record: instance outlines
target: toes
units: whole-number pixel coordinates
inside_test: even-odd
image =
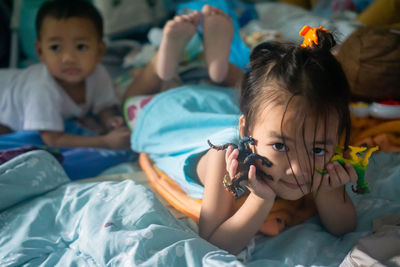
[[[182,21],[182,17],[180,16],[175,16],[173,19],[174,22],[178,22],[178,23]]]
[[[170,21],[166,22],[170,24],[177,23],[193,23],[191,24],[196,25],[198,24],[200,20],[201,14],[199,11],[194,11],[193,13],[189,14],[185,14],[177,16],[173,16],[175,17]]]
[[[185,21],[190,21],[191,19],[190,15],[186,14],[184,14],[179,17],[183,18],[181,19]]]
[[[203,6],[201,13],[206,16],[211,15],[221,14],[224,12],[221,9],[211,6],[207,4]]]
[[[223,12],[221,14],[227,19],[232,21],[232,18],[227,14]]]
[[[221,15],[228,19],[231,19],[229,15],[224,12],[220,9],[207,4],[205,5],[204,5],[201,11],[201,12],[204,16],[217,15]]]
[[[212,7],[209,5],[207,4],[203,6],[201,12],[205,15],[210,15],[212,11]]]
[[[194,12],[190,14],[192,23],[195,25],[198,25],[199,21],[200,23],[201,13],[197,10],[195,11]]]
[[[220,14],[223,14],[222,10],[214,7],[215,8],[211,8],[213,9],[213,14],[218,14],[216,15]]]

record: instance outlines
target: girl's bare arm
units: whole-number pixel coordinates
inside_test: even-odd
[[[328,231],[333,234],[338,236],[355,230],[357,222],[357,217],[356,213],[355,208],[352,201],[346,192],[344,192],[344,185],[331,191],[320,192],[315,196],[315,201],[318,211],[320,217],[322,222]]]
[[[353,205],[352,201],[345,191],[345,184],[350,183],[354,183],[357,179],[357,174],[353,167],[349,164],[343,166],[336,162],[328,164],[327,168],[328,170],[328,175],[320,179],[322,179],[320,183],[316,182],[315,186],[320,185],[320,188],[314,192],[315,200],[319,215],[324,225],[331,234],[340,235],[353,231],[355,229],[357,222],[357,217],[354,205]]]
[[[238,211],[234,212],[233,207],[234,199],[232,194],[226,191],[222,183],[224,175],[226,174],[226,168],[225,151],[210,150],[207,154],[207,168],[205,174],[205,178],[203,182],[205,186],[199,223],[200,233],[201,236],[217,246],[234,254],[238,253],[245,247],[260,228],[273,205],[273,201],[263,199],[251,193]]]

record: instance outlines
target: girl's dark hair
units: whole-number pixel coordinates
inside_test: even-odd
[[[329,114],[335,114],[339,117],[338,137],[345,133],[345,148],[348,144],[351,123],[349,108],[350,94],[349,85],[341,66],[331,53],[331,48],[336,44],[332,34],[318,29],[317,33],[320,44],[304,48],[298,45],[269,42],[263,43],[254,48],[250,57],[250,69],[245,75],[241,90],[240,101],[240,109],[246,119],[245,131],[247,135],[259,115],[262,107],[271,104],[284,106],[286,111],[294,98],[301,100],[295,103],[297,116],[304,116],[299,121],[299,125],[308,116],[314,116],[318,119],[325,119],[325,130],[326,128],[326,119]]]
[[[35,23],[37,39],[40,39],[40,33],[44,19],[47,17],[52,17],[56,19],[66,19],[74,17],[86,18],[92,21],[97,31],[100,41],[103,37],[103,21],[101,15],[97,9],[93,5],[87,1],[83,0],[52,0],[44,3],[40,8],[36,17],[36,21]]]

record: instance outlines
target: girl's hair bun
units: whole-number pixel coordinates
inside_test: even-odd
[[[314,48],[324,50],[330,51],[336,44],[336,42],[333,36],[330,32],[320,29],[319,28],[316,32],[316,33],[318,37],[318,44],[315,44],[314,42]]]
[[[303,48],[310,50],[317,50],[322,51],[320,50],[330,51],[336,44],[336,43],[332,34],[326,29],[321,26],[317,28],[313,28],[307,25],[306,25],[300,30],[299,35],[303,37],[304,37],[303,43],[300,46]]]

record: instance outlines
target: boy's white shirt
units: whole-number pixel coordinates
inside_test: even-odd
[[[111,78],[104,66],[99,64],[90,76],[86,78],[86,96],[84,104],[77,105],[56,82],[43,63],[39,63],[24,69],[0,70],[0,124],[6,125],[14,131],[23,130],[41,130],[64,131],[64,120],[72,117],[82,118],[90,111],[96,114],[108,107],[118,104]]]

